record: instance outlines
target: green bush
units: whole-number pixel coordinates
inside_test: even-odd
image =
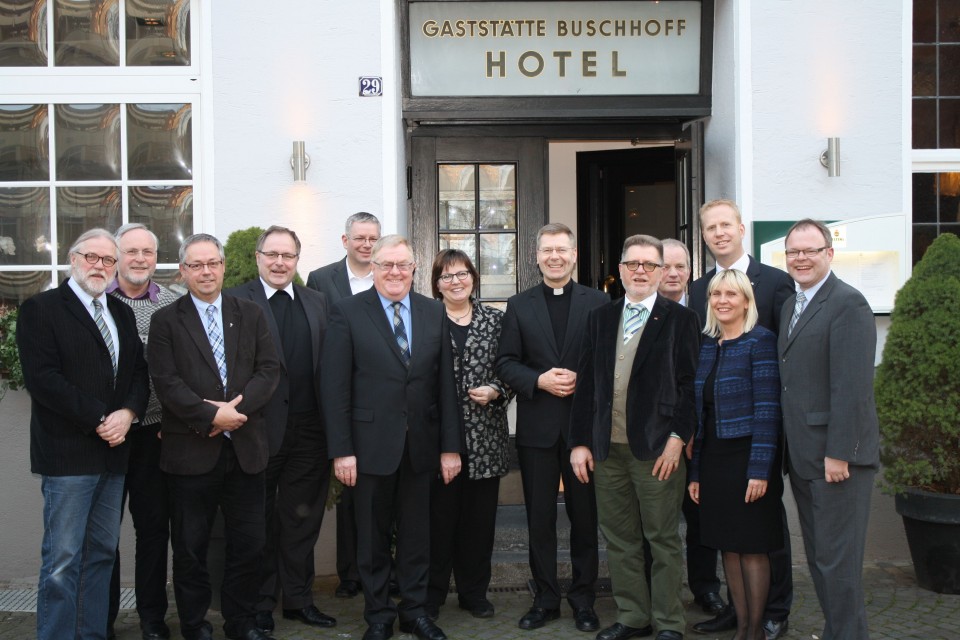
[[[884,490],[889,493],[902,493],[907,486],[940,493],[960,494],[960,339],[960,241],[955,234],[945,233],[936,239],[916,266],[910,279],[897,293],[881,362],[875,381],[876,401],[881,433],[881,458],[884,465]]]
[[[225,263],[225,270],[223,288],[228,289],[242,284],[258,277],[258,270],[255,257],[256,243],[264,229],[259,227],[248,227],[250,228],[235,231],[229,235],[224,245]],[[303,282],[298,273],[293,281],[302,286]]]
[[[14,307],[8,307],[0,305],[0,379],[0,400],[4,396],[7,389],[17,390],[23,387],[23,376],[16,339],[16,325],[18,314],[18,309]]]

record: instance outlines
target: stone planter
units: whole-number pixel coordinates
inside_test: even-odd
[[[896,511],[902,516],[918,583],[923,588],[939,593],[960,594],[960,495],[933,493],[909,488],[905,493],[896,495],[895,500]]]

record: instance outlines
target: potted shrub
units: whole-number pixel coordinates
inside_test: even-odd
[[[875,381],[876,402],[880,425],[884,491],[896,494],[896,507],[903,519],[919,586],[941,593],[960,593],[960,311],[960,241],[955,234],[945,233],[936,239],[916,266],[910,279],[897,294],[881,362]]]
[[[16,325],[18,313],[18,308],[0,305],[0,401],[5,395],[7,390],[17,390],[23,388],[23,376],[16,339]]]

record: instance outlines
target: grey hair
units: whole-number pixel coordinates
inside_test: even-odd
[[[413,258],[413,251],[408,240],[404,236],[397,234],[390,234],[381,237],[374,245],[372,249],[372,258],[376,259],[379,253],[384,249],[401,245],[406,246],[411,255],[411,259],[415,261]]]
[[[139,223],[129,223],[119,227],[114,235],[116,241],[118,245],[121,238],[127,233],[134,230],[141,229],[147,232],[153,240],[155,246],[155,250],[159,250],[159,242],[158,238],[146,225]]]
[[[682,248],[686,257],[686,265],[689,270],[691,266],[691,256],[689,248],[685,243],[677,239],[671,238],[666,238],[661,241],[664,249],[669,246]]]
[[[222,244],[217,238],[212,235],[204,233],[198,233],[188,236],[182,243],[179,250],[179,263],[184,265],[185,256],[189,247],[200,242],[208,242],[212,243],[217,247],[221,261],[225,259],[224,249]]]
[[[92,228],[82,233],[76,240],[70,248],[68,253],[71,254],[79,251],[79,247],[87,241],[94,238],[104,238],[109,240],[115,247],[115,257],[119,260],[119,249],[116,238],[108,230],[101,228]]]
[[[355,223],[371,223],[376,225],[379,233],[381,226],[379,219],[374,215],[370,213],[361,211],[353,214],[346,219],[345,224],[345,234],[349,237],[352,227]]]
[[[652,236],[643,234],[638,234],[628,237],[624,242],[621,256],[621,260],[625,259],[628,249],[634,246],[649,246],[655,248],[658,252],[662,264],[663,260],[663,243],[658,239]]]

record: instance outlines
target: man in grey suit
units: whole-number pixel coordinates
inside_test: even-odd
[[[868,636],[862,581],[862,566],[872,487],[879,460],[878,447],[879,433],[873,390],[876,330],[874,317],[864,295],[832,274],[830,266],[834,253],[830,231],[820,222],[805,218],[792,226],[785,239],[787,267],[796,284],[796,298],[783,305],[778,343],[782,389],[781,397],[792,488],[796,500],[808,563],[825,620],[823,640],[865,640]]]
[[[310,273],[307,280],[307,286],[324,294],[331,306],[343,298],[368,290],[373,286],[372,250],[381,233],[381,226],[377,217],[367,212],[358,212],[346,218],[344,234],[341,239],[347,254],[344,258],[315,270]],[[355,522],[353,492],[350,487],[344,487],[336,511],[336,564],[339,583],[334,594],[341,598],[352,598],[358,594],[360,585],[356,559],[357,545],[357,532]]]

